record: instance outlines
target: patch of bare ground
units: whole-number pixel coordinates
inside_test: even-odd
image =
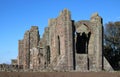
[[[0,77],[120,77],[120,72],[0,72]]]

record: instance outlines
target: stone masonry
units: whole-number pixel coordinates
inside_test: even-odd
[[[103,48],[103,27],[102,18],[97,14],[99,13],[95,13],[91,16],[90,20],[83,20],[76,22],[75,21],[71,19],[71,15],[69,10],[65,9],[64,9],[57,18],[51,19],[49,21],[48,27],[45,28],[45,31],[42,38],[40,38],[39,32],[37,26],[32,26],[31,29],[25,32],[24,37],[22,40],[19,40],[19,48],[18,61],[18,65],[23,65],[23,69],[38,69],[38,70],[42,68],[45,69],[51,69],[60,71],[62,70],[73,71],[97,71],[108,70],[113,69],[105,58],[102,53]]]

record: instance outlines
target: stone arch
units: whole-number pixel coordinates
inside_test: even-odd
[[[91,33],[92,33],[90,28],[88,28],[90,27],[83,23],[78,25],[77,24],[76,31],[76,36],[75,34],[76,38],[76,53],[81,54],[87,54],[88,52],[89,41],[91,37]]]

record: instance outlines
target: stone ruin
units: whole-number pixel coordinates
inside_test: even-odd
[[[32,69],[39,70],[52,70],[63,71],[61,70],[70,71],[100,71],[104,70],[108,71],[113,70],[111,66],[104,56],[102,52],[103,52],[103,25],[102,18],[97,14],[99,13],[95,13],[91,16],[90,20],[83,20],[76,22],[75,21],[71,19],[71,15],[69,10],[65,9],[64,9],[57,18],[51,19],[49,21],[48,27],[45,28],[45,31],[42,38],[40,38],[38,27],[39,26],[32,26],[31,29],[26,31],[22,40],[19,40],[19,45],[18,62],[18,66],[20,66],[22,65],[24,70],[29,69],[34,70]]]

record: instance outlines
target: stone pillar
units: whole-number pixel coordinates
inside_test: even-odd
[[[28,31],[26,31],[24,37],[24,60],[23,58],[24,63],[23,67],[24,69],[28,69],[29,67],[30,62],[29,64],[30,60],[30,32]]]
[[[40,61],[36,58],[38,58],[39,48],[38,50],[40,38],[38,27],[39,26],[32,26],[30,30],[29,31],[29,40],[30,44],[29,42],[30,48],[30,53],[29,54],[30,58],[29,62],[30,60],[29,64],[30,63],[29,65],[32,70],[32,66],[34,68],[38,68],[39,63],[37,62]]]
[[[102,24],[98,24],[98,28],[97,26],[98,29],[97,34],[98,32],[97,36],[98,34],[97,39],[97,43],[99,43],[95,46],[97,46],[97,53],[96,58],[97,56],[96,60],[97,58],[97,67],[98,71],[101,70],[102,70],[102,40],[103,42],[102,35]]]
[[[64,20],[65,23],[64,24],[66,28],[66,36],[65,34],[66,38],[65,40],[67,41],[65,42],[67,47],[66,48],[67,55],[68,61],[68,70],[73,70],[73,25],[72,24],[70,12],[66,9],[64,10],[65,22]]]
[[[23,59],[24,55],[23,57],[24,53],[23,55],[24,51],[24,41],[23,40],[19,40],[18,43],[18,65],[23,65],[23,61],[24,57]]]
[[[40,37],[39,33],[38,28],[37,26],[32,26],[30,30],[30,49],[35,48],[33,47],[37,48],[38,46],[38,42],[39,44]]]
[[[96,47],[95,50],[96,66],[96,69],[97,71],[101,71],[102,69],[102,44],[103,46],[102,42],[103,40],[102,36],[103,38],[102,33],[102,25],[103,27],[102,18],[97,14],[99,13],[94,13],[91,18],[91,22],[93,22],[94,23],[96,27],[94,28],[96,28],[95,33],[95,44],[96,42],[95,47]]]

